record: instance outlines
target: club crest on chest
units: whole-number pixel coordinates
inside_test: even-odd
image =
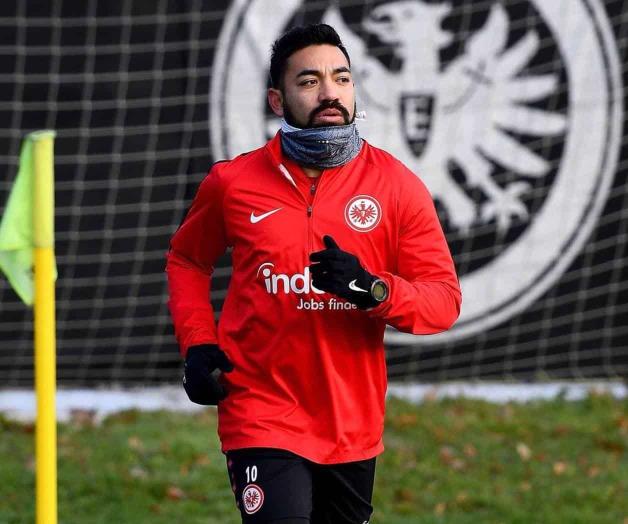
[[[358,195],[349,200],[345,208],[344,214],[347,225],[354,230],[360,232],[368,232],[373,230],[379,224],[382,214],[381,204],[373,197],[368,195]]]

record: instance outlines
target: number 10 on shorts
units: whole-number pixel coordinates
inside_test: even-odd
[[[247,483],[255,482],[257,479],[258,470],[256,465],[252,465],[254,466],[248,466],[245,471],[247,479]]]

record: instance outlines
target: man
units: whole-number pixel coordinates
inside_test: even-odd
[[[363,524],[370,519],[376,455],[381,454],[386,384],[383,336],[386,323],[406,332],[429,334],[447,330],[459,315],[461,296],[453,264],[430,196],[421,181],[395,158],[361,139],[354,123],[356,104],[349,55],[332,27],[322,24],[292,29],[273,44],[268,101],[274,113],[283,118],[281,131],[263,147],[229,161],[215,164],[199,189],[186,218],[173,237],[167,263],[171,314],[185,363],[184,386],[192,402],[218,405],[218,430],[242,521],[290,524]],[[209,298],[213,264],[227,247],[232,247],[233,271],[217,331]],[[217,380],[211,373],[217,369],[223,371]]]

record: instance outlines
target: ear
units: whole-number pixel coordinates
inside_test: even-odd
[[[283,96],[282,92],[278,89],[272,88],[268,88],[268,102],[270,107],[275,114],[280,117],[284,117],[283,104]]]

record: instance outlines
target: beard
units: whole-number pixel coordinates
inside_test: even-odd
[[[351,117],[348,110],[337,100],[328,100],[321,103],[318,107],[311,111],[307,121],[305,125],[297,120],[284,98],[283,106],[284,118],[289,125],[303,129],[321,127],[326,127],[329,125],[334,125],[338,126],[351,124],[354,121],[357,107],[356,101],[354,104],[353,117]],[[313,123],[317,114],[328,109],[337,109],[342,115],[344,123],[340,124]]]

